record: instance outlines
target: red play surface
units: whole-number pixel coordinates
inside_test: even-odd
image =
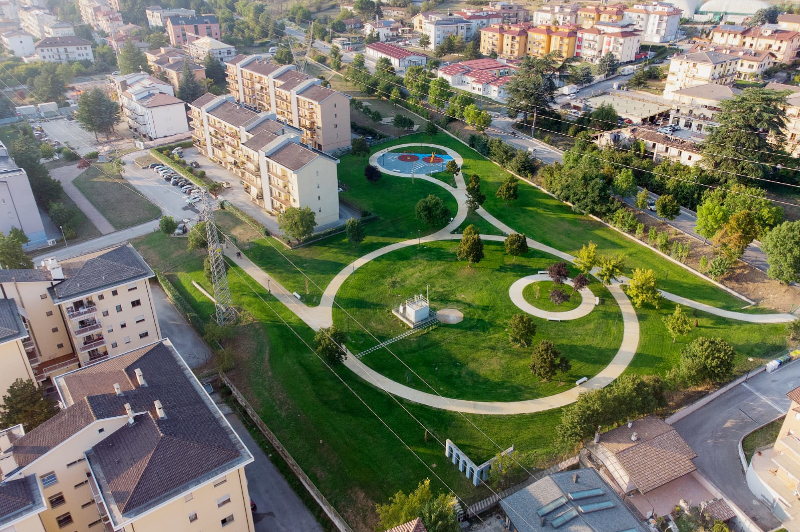
[[[441,157],[435,156],[428,156],[422,158],[422,161],[426,163],[441,163],[444,161]]]
[[[415,162],[419,160],[419,158],[417,155],[409,154],[403,154],[398,157],[398,160],[404,162]]]

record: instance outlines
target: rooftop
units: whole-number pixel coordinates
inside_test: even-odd
[[[385,532],[427,532],[427,531],[421,519],[418,516],[418,518],[403,524],[393,527]]]
[[[218,24],[217,16],[213,14],[201,14],[203,15],[189,16],[171,16],[167,18],[168,22],[173,26],[188,25],[195,25]]]
[[[337,92],[329,88],[323,87],[320,85],[311,85],[299,93],[298,96],[316,102],[321,102]]]
[[[267,76],[285,66],[263,60],[257,60],[250,61],[250,62],[243,66],[242,65],[242,70],[251,72],[265,76]],[[250,56],[244,56],[245,59]],[[233,59],[236,60],[239,56]]]
[[[740,59],[738,56],[731,55],[718,52],[708,51],[703,51],[701,52],[697,52],[678,55],[674,59],[685,61],[689,61],[716,65]]]
[[[228,100],[208,111],[209,115],[223,121],[233,127],[239,127],[255,117],[257,113]]]
[[[200,97],[191,103],[190,106],[197,108],[201,108],[217,99],[217,96],[209,92],[204,94]]]
[[[266,156],[267,158],[288,169],[294,171],[301,169],[314,159],[320,155],[317,152],[294,142],[288,142]]]
[[[14,530],[13,524],[41,512],[46,509],[41,489],[35,475],[30,475],[25,477],[0,483],[0,528],[7,530]]]
[[[720,101],[729,99],[741,93],[741,89],[731,86],[715,84],[704,84],[673,91],[673,94],[708,100]]]
[[[399,59],[415,56],[420,56],[420,54],[413,52],[392,44],[380,42],[378,42],[367,45],[367,48],[392,58]]]
[[[19,339],[27,337],[28,333],[17,308],[15,300],[12,298],[10,299],[0,299],[0,344],[2,344]]]
[[[163,106],[179,104],[183,104],[183,101],[173,96],[166,94],[160,93],[154,95],[146,102],[145,106],[149,108],[161,107]]]
[[[39,41],[35,44],[35,48],[59,46],[91,46],[90,42],[82,38],[74,36],[68,36],[64,37],[47,37]]]
[[[218,40],[211,37],[206,36],[195,40],[190,44],[194,47],[201,47],[206,48],[210,50],[217,49],[223,49],[232,48],[233,46]]]

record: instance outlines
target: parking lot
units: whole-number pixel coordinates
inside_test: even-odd
[[[121,138],[105,141],[102,137],[98,139],[91,133],[83,129],[78,122],[66,120],[65,118],[37,122],[33,125],[38,125],[42,127],[49,139],[58,141],[64,145],[68,145],[80,155],[95,151],[105,147],[112,148],[119,148],[123,146],[132,145],[132,139],[125,135],[129,132],[126,127],[117,127],[117,131]]]

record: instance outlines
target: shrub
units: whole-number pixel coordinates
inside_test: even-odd
[[[201,178],[205,178],[206,174],[207,173],[203,170],[198,170],[197,175]]]
[[[62,152],[62,156],[65,160],[70,161],[76,161],[80,159],[80,157],[77,153],[70,149],[66,149]]]
[[[84,157],[86,159],[97,159],[99,155],[99,152],[97,151],[87,153]]]

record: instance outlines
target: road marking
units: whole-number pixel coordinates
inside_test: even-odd
[[[748,384],[745,381],[742,385],[768,404],[781,413],[785,413],[786,409],[779,406],[764,395],[753,388]]]

